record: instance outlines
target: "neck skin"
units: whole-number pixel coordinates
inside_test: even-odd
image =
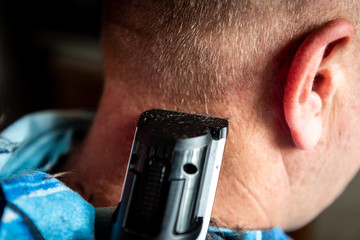
[[[248,142],[249,135],[253,135],[255,129],[249,128],[249,121],[243,118],[243,112],[251,112],[250,110],[236,111],[225,102],[217,105],[213,104],[205,106],[201,104],[178,105],[167,103],[161,98],[163,94],[154,92],[150,95],[138,87],[130,87],[119,81],[107,80],[100,106],[92,127],[82,146],[75,150],[64,164],[58,171],[67,171],[74,172],[62,180],[71,188],[78,192],[88,201],[96,207],[116,206],[119,202],[134,133],[140,113],[150,109],[159,108],[210,115],[230,119],[230,132],[228,138],[214,206],[212,216],[218,226],[235,228],[239,227],[243,228],[264,229],[272,226],[269,216],[258,198],[244,183],[251,180],[253,174],[242,166],[251,166],[262,175],[262,168],[258,168],[256,160],[251,164],[246,160],[264,156],[255,156],[252,141]],[[252,139],[258,144],[267,141],[267,133],[256,129],[261,135]],[[267,151],[265,146],[270,145],[265,143],[262,154],[267,153],[269,158],[273,157],[273,162],[279,163],[282,169],[283,165],[276,160],[280,158],[271,151]],[[282,203],[279,199],[273,197],[272,201]],[[245,105],[237,100],[232,98],[232,102],[239,102],[239,105]],[[274,177],[273,182],[280,182]],[[278,189],[282,191],[283,187],[281,185]],[[239,212],[241,212],[241,216],[239,220]],[[276,188],[271,191],[276,192]]]
[[[178,111],[191,112],[195,112],[201,114],[206,114],[210,106],[204,106],[200,105],[190,107],[184,105],[178,106],[174,104],[167,103],[162,99],[163,94],[153,92],[151,96],[147,93],[148,89],[141,90],[139,86],[133,87],[120,82],[111,80],[106,82],[102,99],[98,111],[91,128],[85,140],[82,145],[75,149],[68,159],[57,171],[62,171],[73,172],[73,174],[69,174],[62,180],[71,188],[78,192],[88,201],[96,207],[112,206],[116,206],[119,201],[133,139],[138,119],[141,113],[150,109],[159,108]],[[133,96],[142,96],[138,98]],[[217,112],[217,116],[221,115]]]
[[[88,201],[96,207],[115,206],[118,204],[120,197],[134,133],[136,128],[137,120],[141,112],[146,110],[138,102],[127,100],[132,98],[131,93],[126,86],[114,83],[107,83],[104,88],[103,97],[100,103],[99,109],[95,118],[92,126],[83,144],[76,149],[69,157],[62,167],[57,171],[67,171],[74,172],[74,174],[69,174],[63,181],[71,188],[78,192]],[[147,99],[142,99],[145,103]]]

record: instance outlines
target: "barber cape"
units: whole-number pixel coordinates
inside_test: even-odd
[[[93,206],[86,201],[78,194],[67,187],[60,181],[48,174],[51,170],[63,157],[70,152],[73,142],[84,137],[92,122],[94,115],[88,112],[80,111],[48,111],[28,115],[15,122],[0,134],[0,215],[1,219],[0,226],[0,239],[95,239],[94,226],[95,210]],[[231,239],[235,240],[282,239],[289,239],[279,227],[265,231],[235,231],[228,229],[209,227],[208,238],[214,240]]]

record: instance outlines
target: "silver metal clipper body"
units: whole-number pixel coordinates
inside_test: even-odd
[[[145,112],[140,116],[134,140],[120,203],[113,217],[113,222],[111,239],[132,240],[184,240],[205,239],[210,219],[226,139],[228,132],[228,120],[206,116],[154,109]]]

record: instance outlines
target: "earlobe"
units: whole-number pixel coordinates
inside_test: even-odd
[[[331,101],[339,83],[343,81],[341,75],[333,71],[343,71],[338,67],[334,68],[333,66],[338,66],[341,59],[340,55],[352,36],[354,31],[351,23],[345,20],[336,20],[326,24],[318,30],[310,34],[304,41],[298,49],[290,67],[287,79],[284,95],[284,108],[285,118],[288,125],[294,142],[297,147],[303,149],[310,149],[315,147],[320,139],[322,133],[323,123],[323,115],[324,107]]]

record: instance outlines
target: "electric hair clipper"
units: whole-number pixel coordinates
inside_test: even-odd
[[[132,240],[204,240],[206,237],[216,190],[226,138],[228,133],[228,120],[205,116],[155,109],[142,113],[138,122],[123,188],[121,199],[117,209],[113,216],[113,221],[111,239]]]

